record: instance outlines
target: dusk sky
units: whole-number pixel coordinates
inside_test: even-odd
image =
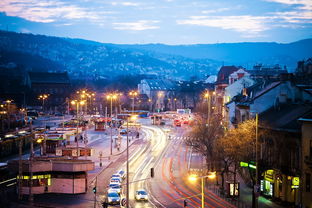
[[[120,0],[0,0],[0,29],[20,32],[86,39],[107,43],[136,43],[141,44],[152,43],[177,44],[214,43],[233,42],[279,42],[286,43],[308,38],[312,38],[312,0]]]

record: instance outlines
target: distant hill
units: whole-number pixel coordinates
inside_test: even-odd
[[[296,42],[287,44],[271,43],[233,43],[211,44],[185,45],[179,45],[173,46],[160,44],[132,45],[126,45],[103,43],[88,40],[53,37],[48,36],[9,32],[0,30],[0,65],[5,66],[10,63],[10,67],[12,64],[23,65],[27,70],[60,71],[67,70],[72,78],[87,79],[97,80],[100,77],[114,77],[122,75],[130,75],[147,74],[178,79],[188,79],[195,77],[203,79],[207,75],[212,74],[216,74],[220,66],[225,65],[240,65],[249,69],[255,64],[261,63],[265,65],[271,65],[275,64],[286,65],[290,71],[294,70],[298,61],[312,56],[310,48],[312,48],[312,39],[303,40]]]
[[[132,75],[139,74],[153,74],[157,76],[168,77],[173,77],[179,79],[188,79],[192,76],[196,76],[202,78],[207,74],[215,74],[221,63],[212,60],[204,59],[192,59],[174,55],[153,54],[149,52],[143,52],[137,49],[126,49],[110,44],[104,44],[87,40],[62,38],[39,35],[28,34],[0,31],[0,51],[9,51],[27,54],[31,56],[39,56],[52,62],[46,64],[53,69],[55,64],[50,65],[53,62],[60,66],[60,68],[68,71],[72,77],[77,78],[96,79],[101,76],[112,77],[128,74]]]
[[[222,62],[226,65],[234,65],[251,66],[257,63],[272,65],[276,64],[287,65],[290,70],[295,68],[297,61],[308,58],[312,56],[312,38],[286,44],[263,42],[247,43],[231,43],[209,44],[185,45],[174,45],[176,46],[160,44],[130,45],[115,45],[119,47],[129,49],[137,49],[157,53],[161,53],[181,56],[194,59],[210,59]]]

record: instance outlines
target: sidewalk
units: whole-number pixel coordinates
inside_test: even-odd
[[[239,198],[235,199],[229,198],[225,196],[226,195],[220,193],[221,181],[221,176],[218,177],[218,182],[219,186],[214,185],[209,187],[208,188],[213,192],[225,200],[240,208],[251,208],[252,206],[252,188],[248,187],[246,183],[244,181],[238,173],[237,175],[237,180],[240,184],[240,194]],[[284,206],[281,206],[274,202],[262,196],[261,195],[258,199],[258,207],[261,208],[281,208]],[[228,181],[232,181],[231,177],[228,178],[227,179],[225,175],[225,182]],[[224,185],[226,186],[226,182]]]

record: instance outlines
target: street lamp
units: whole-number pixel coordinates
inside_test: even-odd
[[[138,97],[138,92],[136,91],[130,91],[129,94],[131,96],[132,102],[132,114],[134,114],[134,100],[137,95]]]
[[[106,97],[109,101],[110,99],[110,108],[111,124],[111,129],[110,133],[111,135],[110,148],[111,146],[110,151],[110,155],[112,155],[112,146],[113,142],[112,135],[113,122],[112,109],[112,101],[116,99],[117,99],[118,95],[117,93],[111,93],[106,96]]]
[[[129,122],[129,117],[127,117],[127,163],[126,167],[127,181],[127,185],[126,190],[127,188],[126,201],[126,207],[129,208],[129,135],[128,130]],[[130,117],[131,120],[134,121],[137,119],[137,116],[134,115]]]
[[[75,119],[77,119],[76,130],[76,136],[78,135],[78,131],[79,121],[78,117],[79,111],[79,106],[81,106],[85,104],[85,101],[83,100],[72,100],[71,103],[72,105],[76,105],[76,114],[77,118]],[[78,137],[76,137],[77,151],[77,158],[78,156],[78,151],[79,147],[78,142]]]
[[[190,182],[194,182],[197,181],[200,177],[201,181],[201,207],[204,208],[204,196],[205,198],[204,191],[204,178],[215,179],[216,177],[216,173],[215,171],[213,172],[208,172],[208,175],[202,176],[198,176],[194,174],[190,175],[188,179],[189,179]]]
[[[163,92],[161,91],[159,91],[158,94],[157,94],[160,106],[160,109],[157,110],[161,111],[160,110],[162,106],[162,101],[161,103],[160,98],[164,96]]]
[[[38,99],[41,100],[42,100],[42,110],[44,113],[44,108],[45,100],[48,98],[49,94],[41,94],[43,95],[39,95]]]
[[[174,98],[175,111],[177,109],[176,104],[177,98]]]
[[[8,123],[8,131],[10,131],[10,120],[11,122],[10,115],[10,106],[13,101],[14,100],[8,100],[4,101],[7,103],[7,109]]]

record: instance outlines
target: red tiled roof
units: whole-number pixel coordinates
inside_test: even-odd
[[[216,84],[219,84],[228,83],[229,75],[238,70],[239,68],[235,66],[222,66],[219,71],[218,74],[218,75],[217,79]]]

